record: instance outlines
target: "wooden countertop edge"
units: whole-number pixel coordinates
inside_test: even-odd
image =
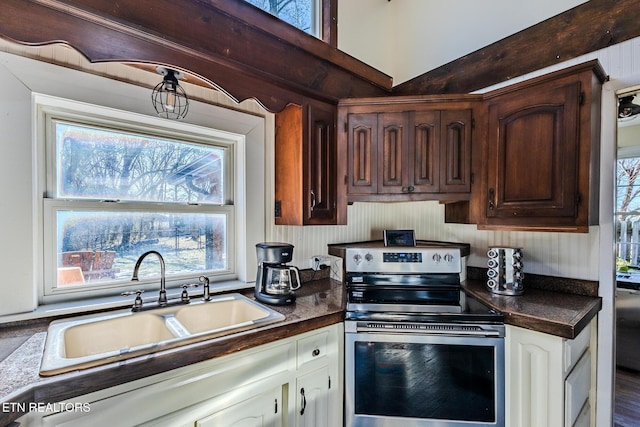
[[[464,290],[480,301],[494,309],[503,313],[505,324],[520,327],[569,339],[574,339],[590,322],[602,308],[602,299],[599,297],[591,297],[579,295],[574,296],[585,300],[584,308],[571,319],[564,321],[548,317],[538,316],[523,313],[512,310],[506,309],[493,303],[488,297],[490,295],[488,291],[479,291],[463,284]],[[502,298],[516,298],[526,302],[526,291],[524,296],[499,296]],[[569,298],[573,296],[572,294],[564,294]]]

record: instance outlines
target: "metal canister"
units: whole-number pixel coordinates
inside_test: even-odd
[[[508,295],[521,295],[524,291],[523,281],[524,277],[523,266],[523,252],[522,248],[511,247],[491,246],[487,252],[488,259],[487,264],[488,268],[487,273],[487,287],[489,291],[497,294]]]

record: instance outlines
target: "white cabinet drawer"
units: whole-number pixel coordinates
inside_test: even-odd
[[[591,324],[588,324],[574,340],[564,340],[564,371],[565,375],[569,373],[575,364],[589,346],[591,337]]]
[[[580,360],[579,360],[571,374],[566,378],[565,385],[565,426],[574,426],[585,405],[588,404],[589,394],[591,387],[591,354],[588,350]]]
[[[321,360],[325,360],[328,353],[328,347],[329,333],[326,329],[325,331],[303,338],[299,339],[297,343],[297,365],[298,369],[302,368],[306,365]]]

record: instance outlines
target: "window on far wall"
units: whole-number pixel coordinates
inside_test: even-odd
[[[640,157],[629,157],[617,160],[616,199],[616,231],[617,253],[617,268],[624,271],[629,265],[640,266]]]
[[[166,264],[167,285],[198,282],[198,276],[229,278],[234,274],[233,246],[234,226],[233,187],[234,140],[230,135],[210,133],[196,127],[185,133],[166,127],[134,123],[114,117],[53,109],[39,114],[44,135],[44,150],[46,158],[46,194],[44,200],[44,297],[55,297],[109,294],[130,290],[157,288],[160,270],[159,259],[154,256],[147,257],[140,267],[140,283],[131,283],[133,267],[140,255],[149,250],[160,251]]]
[[[271,14],[301,30],[322,39],[321,28],[321,5],[323,0],[244,0],[247,2]]]

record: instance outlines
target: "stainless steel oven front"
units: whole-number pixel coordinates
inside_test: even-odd
[[[372,322],[346,320],[345,325],[345,369],[346,375],[345,410],[347,427],[453,427],[504,426],[504,325]]]
[[[505,417],[504,317],[464,292],[460,284],[461,254],[458,249],[439,246],[435,248],[422,247],[398,248],[353,248],[346,251],[346,272],[347,306],[345,326],[345,427],[504,427]]]

